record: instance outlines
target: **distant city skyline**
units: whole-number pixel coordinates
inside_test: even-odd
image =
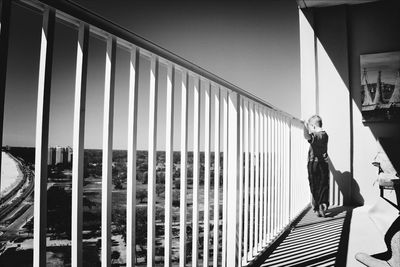
[[[207,1],[199,3],[172,2],[149,2],[135,3],[116,1],[111,6],[109,1],[97,1],[81,0],[76,2],[210,71],[272,104],[296,116],[300,116],[300,86],[297,6],[295,1],[265,1],[265,3],[216,3]],[[3,144],[14,146],[34,146],[35,134],[37,85],[41,19],[40,15],[13,5],[12,14],[9,58],[7,79]],[[73,108],[77,31],[57,22],[56,28],[50,118],[49,145],[72,146]],[[86,112],[85,148],[101,148],[105,54],[105,43],[91,36],[90,41]],[[128,53],[121,49],[117,49],[114,128],[114,149],[126,149],[127,138],[128,88]],[[149,63],[142,60],[140,75],[138,130],[138,149],[147,150],[148,104],[148,92],[142,89],[148,78],[143,71]],[[159,117],[157,142],[159,151],[164,149],[165,105],[161,100],[158,112]],[[174,148],[178,150],[180,143],[180,103],[176,102]],[[192,147],[192,117],[189,118],[189,151]],[[159,100],[165,99],[165,85],[161,85],[159,92]],[[161,78],[165,80],[165,70],[161,70]],[[176,101],[181,97],[176,91]],[[194,101],[190,94],[189,104]],[[202,128],[205,122],[201,118]],[[204,137],[200,139],[202,147]]]

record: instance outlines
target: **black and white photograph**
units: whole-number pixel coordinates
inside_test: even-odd
[[[400,0],[265,0],[261,1],[63,0],[0,0],[0,267],[297,267],[400,267]]]
[[[391,120],[393,116],[398,116],[400,108],[400,51],[392,52],[360,55],[360,62],[362,76],[361,78],[362,98],[362,109],[365,120],[369,120],[378,119],[383,120]],[[379,118],[374,118],[370,116],[371,112],[375,117]]]

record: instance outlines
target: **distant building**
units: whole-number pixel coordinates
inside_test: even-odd
[[[49,147],[48,150],[48,165],[52,165],[51,166],[55,165],[56,159],[56,151],[54,147]]]
[[[55,163],[56,165],[60,163],[62,164],[64,163],[63,160],[63,156],[64,148],[59,146],[56,146],[55,150],[56,152],[56,159]]]
[[[68,146],[66,147],[57,146],[55,147],[49,147],[48,150],[48,165],[53,166],[62,164],[61,165],[64,167],[70,166],[72,163],[72,157],[73,153],[72,152],[72,148]]]
[[[67,146],[67,163],[70,164],[72,163],[73,152],[71,147]]]

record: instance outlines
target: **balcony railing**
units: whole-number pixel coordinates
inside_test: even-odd
[[[172,266],[172,201],[174,113],[180,113],[180,148],[180,203],[179,266],[187,265],[187,246],[192,245],[191,266],[200,266],[199,253],[203,254],[203,266],[243,266],[248,264],[276,239],[310,202],[305,164],[306,145],[302,138],[302,122],[290,115],[275,108],[268,103],[174,54],[95,14],[69,1],[53,0],[1,0],[0,68],[0,89],[1,130],[3,130],[5,84],[7,65],[10,7],[14,3],[40,12],[43,16],[39,69],[36,132],[34,215],[34,266],[46,266],[46,196],[49,119],[54,35],[56,19],[78,29],[74,108],[72,192],[72,232],[71,255],[72,266],[82,266],[83,190],[83,164],[87,69],[88,64],[89,34],[106,41],[104,92],[102,195],[101,226],[101,266],[111,266],[111,213],[113,116],[114,108],[114,89],[116,69],[116,47],[129,51],[129,98],[127,182],[127,213],[126,260],[127,266],[135,266],[136,169],[138,94],[139,58],[144,55],[151,62],[145,71],[151,76],[147,87],[149,94],[147,242],[147,266],[155,266],[155,246],[156,141],[157,131],[165,131],[166,156],[165,165],[165,233],[164,266]],[[188,144],[188,99],[190,90],[193,92],[193,181],[192,244],[187,245]],[[166,107],[164,119],[156,116],[161,106],[156,102],[160,83],[166,84]],[[200,196],[199,184],[200,176],[200,135],[204,134],[204,195]],[[211,188],[211,153],[222,156],[222,167],[219,160],[214,160],[214,184]],[[180,110],[176,109],[174,101],[177,83],[181,85]],[[200,220],[199,201],[202,197],[204,204],[204,220]],[[199,245],[199,224],[204,224],[203,244]],[[167,121],[165,129],[157,129],[157,123],[159,119]],[[204,111],[204,132],[200,132],[201,110]],[[167,68],[166,80],[161,80],[160,68]],[[220,215],[220,192],[222,192],[222,219]],[[218,171],[222,169],[222,184]],[[223,232],[218,231],[220,224]],[[214,135],[213,148],[211,140]]]

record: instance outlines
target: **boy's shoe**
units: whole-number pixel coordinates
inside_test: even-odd
[[[325,214],[326,208],[327,210],[327,205],[325,204],[320,204],[319,207],[319,212],[322,216],[323,217],[325,218],[326,215]]]
[[[323,205],[325,204],[319,204],[319,213],[323,216],[321,217],[325,217],[324,205],[323,207]]]
[[[321,217],[322,216],[320,210],[316,210],[318,218],[319,217]]]

